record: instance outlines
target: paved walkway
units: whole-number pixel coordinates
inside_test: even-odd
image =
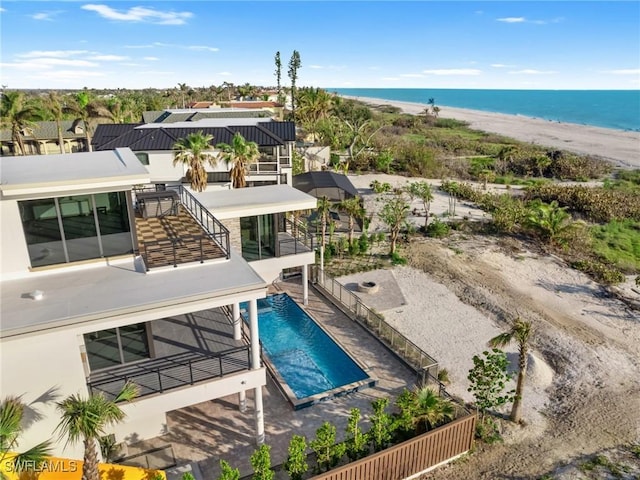
[[[309,303],[304,309],[336,338],[348,352],[366,366],[370,376],[378,381],[377,386],[338,398],[326,401],[302,410],[294,411],[270,379],[263,391],[266,443],[271,446],[272,465],[282,464],[286,459],[288,445],[292,434],[304,435],[309,440],[313,439],[317,429],[326,419],[336,426],[339,439],[343,437],[350,410],[356,406],[366,418],[371,410],[371,401],[380,397],[388,397],[392,401],[404,388],[413,386],[415,375],[371,335],[320,296],[310,287]],[[252,397],[248,394],[248,410],[244,413],[239,412],[237,395],[191,406],[168,414],[168,433],[145,443],[150,447],[172,444],[178,465],[196,462],[203,478],[216,479],[219,473],[219,460],[225,459],[244,476],[252,473],[249,459],[255,448],[253,406]],[[277,283],[273,291],[285,291],[302,306],[302,287],[299,279]]]

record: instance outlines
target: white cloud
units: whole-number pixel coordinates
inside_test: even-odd
[[[219,49],[215,47],[203,46],[197,45],[194,45],[190,46],[185,47],[190,50],[199,51],[206,51],[215,52],[219,51]]]
[[[88,78],[101,77],[105,76],[103,72],[95,71],[67,70],[52,70],[47,72],[40,75],[32,76],[29,78],[44,78],[52,80],[66,80],[71,79],[75,80],[83,78]]]
[[[141,71],[137,73],[152,75],[170,75],[176,73],[172,71]]]
[[[398,75],[401,77],[408,78],[421,78],[425,76],[422,74],[416,74],[410,73],[408,74],[402,74]]]
[[[124,56],[114,55],[96,55],[89,57],[93,60],[104,61],[122,61],[127,60],[131,57]]]
[[[187,20],[194,15],[190,12],[185,12],[161,11],[150,8],[137,6],[126,10],[116,10],[106,5],[92,4],[81,5],[82,9],[96,12],[102,17],[111,20],[129,22],[143,22],[164,25],[181,25],[185,24]]]
[[[494,68],[505,68],[509,67],[509,66],[505,64],[501,64],[497,63],[495,64],[491,64],[490,66]]]
[[[61,11],[49,11],[47,12],[40,12],[36,13],[31,16],[34,20],[49,21],[53,21],[53,18],[63,12]]]
[[[159,59],[158,57],[148,56],[142,58],[145,60],[150,61],[158,61]]]
[[[507,73],[511,74],[515,74],[534,75],[546,75],[558,73],[555,71],[545,71],[533,69],[521,69],[523,70],[510,71]]]
[[[640,69],[615,69],[617,70],[604,71],[600,73],[604,73],[616,75],[640,75]]]
[[[84,60],[71,59],[49,58],[42,58],[38,59],[34,59],[33,62],[48,66],[62,66],[85,67],[96,67],[100,65],[96,63]]]
[[[320,65],[310,65],[309,68],[314,69],[323,69],[324,67]]]
[[[397,77],[396,77],[382,77],[382,80],[385,81],[397,81],[401,79]]]
[[[64,58],[91,53],[86,50],[65,50],[43,51],[36,50],[21,54],[15,55],[20,58],[39,58],[43,57]]]
[[[526,18],[524,17],[503,17],[505,18],[501,18],[495,19],[499,22],[510,23],[522,23],[526,22]]]
[[[473,76],[480,75],[483,71],[476,69],[432,69],[428,70],[423,71],[424,74],[441,76],[439,75],[446,75],[469,76]]]
[[[221,72],[219,72],[218,75],[225,76],[229,76],[233,75],[229,72],[225,71]]]
[[[7,10],[2,7],[0,7],[0,13],[5,12],[7,12],[5,11]]]

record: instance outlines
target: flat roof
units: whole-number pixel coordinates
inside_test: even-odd
[[[268,286],[242,257],[232,252],[231,259],[190,266],[184,265],[164,270],[145,273],[136,268],[133,258],[128,262],[77,270],[61,270],[55,273],[40,274],[13,280],[4,280],[0,285],[0,338],[94,321],[100,321],[112,317],[140,313],[165,306],[170,307],[191,302],[204,301],[225,295],[238,294],[249,292],[255,293]],[[37,290],[44,292],[42,300],[34,300],[29,294]]]
[[[166,129],[185,128],[214,127],[248,126],[255,126],[261,123],[267,123],[273,121],[267,117],[254,117],[246,118],[241,117],[237,118],[205,118],[189,121],[162,123],[148,123],[134,127],[137,129],[143,129],[162,128]],[[195,113],[194,109],[187,112]],[[236,109],[233,111],[240,111],[240,109]],[[253,112],[256,110],[248,110]]]
[[[224,190],[215,190],[191,193],[217,218],[223,219],[277,213],[300,210],[317,209],[317,199],[286,184]]]
[[[12,156],[0,156],[0,186],[3,196],[23,195],[91,188],[100,188],[114,186],[129,186],[151,182],[149,173],[129,148],[120,148],[113,150],[47,155]]]

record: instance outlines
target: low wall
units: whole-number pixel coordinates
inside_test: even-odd
[[[470,450],[473,444],[477,417],[474,413],[456,420],[412,439],[359,460],[314,477],[310,480],[362,480],[366,479],[387,480],[400,480],[415,477],[431,469],[454,459]]]

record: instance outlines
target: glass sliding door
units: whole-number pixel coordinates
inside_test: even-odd
[[[66,255],[61,232],[55,199],[50,199],[31,200],[19,202],[19,208],[29,255],[33,267],[50,265],[67,262]]]
[[[109,193],[95,194],[94,198],[103,252],[103,256],[110,256],[126,254],[133,252],[133,243],[127,207],[126,196],[125,192],[113,192]]]
[[[94,212],[92,195],[77,195],[57,199],[58,201],[63,228],[68,254],[68,261],[70,262],[95,258],[99,258],[101,254]]]
[[[276,241],[277,235],[274,215],[264,215],[240,218],[241,237],[243,258],[249,261],[257,260],[275,257],[276,253]]]
[[[150,352],[146,324],[140,323],[131,325],[94,332],[83,335],[90,369],[94,371],[150,358]]]
[[[76,195],[18,202],[27,246],[32,267],[37,267],[132,253],[133,249],[133,241],[128,213],[126,192],[111,192],[99,194]]]

